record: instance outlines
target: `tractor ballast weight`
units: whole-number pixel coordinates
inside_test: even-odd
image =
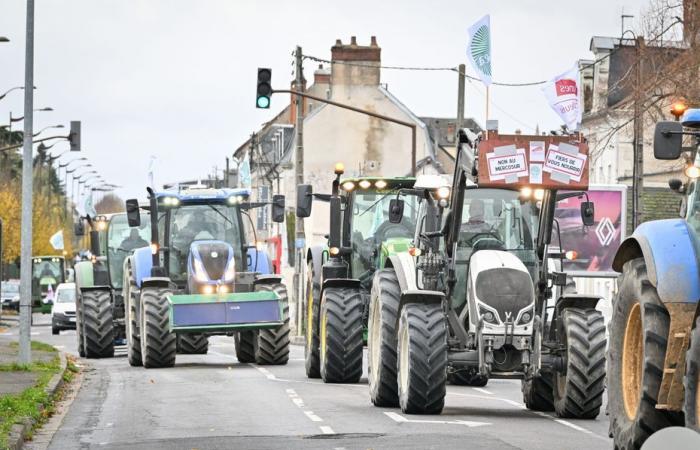
[[[264,364],[284,364],[288,360],[289,330],[288,303],[286,290],[279,276],[272,274],[269,259],[265,253],[246,242],[243,218],[251,208],[262,207],[271,204],[250,202],[248,189],[198,189],[194,188],[176,192],[157,193],[150,189],[147,209],[151,212],[151,242],[149,247],[137,250],[126,262],[125,270],[130,280],[124,294],[128,304],[127,334],[130,364],[151,367],[166,367],[174,365],[176,353],[207,353],[208,336],[220,334],[235,335],[238,361]],[[140,222],[140,207],[136,200],[127,200],[127,209],[130,225],[137,226]],[[272,202],[272,217],[274,221],[284,220],[284,197],[275,195]],[[161,220],[161,230],[156,226]]]
[[[610,424],[610,432],[617,448],[638,448],[654,432],[665,427],[683,425],[700,433],[700,278],[700,248],[698,214],[700,210],[698,174],[700,170],[700,109],[688,109],[680,122],[658,122],[654,137],[654,155],[658,160],[676,160],[686,152],[685,180],[671,179],[668,186],[681,197],[681,218],[643,222],[621,245],[613,260],[613,269],[621,274],[618,280],[618,291],[613,301],[613,313],[609,325],[610,343],[607,356],[610,373],[608,389]],[[682,147],[683,135],[692,137],[695,145],[689,149]]]

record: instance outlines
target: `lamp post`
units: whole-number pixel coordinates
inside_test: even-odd
[[[56,125],[54,125],[45,127],[43,128],[38,132],[33,135],[33,137],[36,137],[43,132],[48,129],[60,129],[65,128],[64,125],[60,124]],[[55,145],[55,143],[51,145]],[[42,145],[44,144],[42,143],[41,143]]]
[[[22,86],[16,86],[18,87],[14,87],[8,90],[1,95],[0,96],[0,100],[4,99],[8,94],[16,90],[20,90],[25,88]]]
[[[9,115],[9,131],[13,130],[12,129],[12,123],[22,121],[26,117],[26,113],[25,112],[25,116],[19,117],[14,117],[12,116],[12,112],[10,112]],[[36,109],[32,109],[32,112],[49,112],[54,111],[52,107],[44,107],[42,108]],[[33,119],[33,114],[31,116]]]

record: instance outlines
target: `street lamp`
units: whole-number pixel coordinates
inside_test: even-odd
[[[6,95],[16,90],[20,90],[25,88],[22,86],[18,86],[10,89],[1,95],[0,96],[0,100],[4,99]]]
[[[60,129],[65,128],[64,125],[60,124],[57,125],[49,126],[43,128],[39,131],[37,133],[33,134],[33,137],[36,137],[43,132],[48,129]],[[55,143],[51,145],[55,145]],[[44,148],[48,148],[50,147],[46,147]]]
[[[19,117],[14,117],[12,116],[12,112],[10,112],[9,115],[9,129],[11,132],[12,123],[14,122],[18,122],[23,120],[25,116]],[[55,110],[51,107],[42,107],[44,108],[37,109],[33,109],[34,112],[48,112],[53,111]]]
[[[4,43],[9,42],[11,41],[6,37],[4,36],[0,36],[0,42]]]

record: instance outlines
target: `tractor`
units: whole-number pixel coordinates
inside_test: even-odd
[[[66,282],[66,273],[65,260],[64,256],[51,255],[47,256],[32,256],[32,311],[46,314],[51,312],[52,303],[52,299],[46,297],[49,293],[55,291],[57,285]]]
[[[143,227],[130,230],[125,213],[93,217],[85,216],[90,230],[89,234],[92,260],[79,262],[74,265],[76,293],[76,331],[79,355],[83,357],[96,358],[113,357],[116,345],[124,345],[125,341],[124,299],[122,295],[123,265],[125,259],[137,248],[149,245],[145,238],[149,236],[148,223]]]
[[[340,163],[336,165],[331,194],[313,194],[311,185],[299,185],[297,195],[297,217],[310,217],[313,197],[330,203],[330,229],[327,246],[314,246],[307,251],[307,275],[305,303],[302,309],[305,338],[305,367],[307,378],[321,378],[328,383],[353,383],[359,381],[362,373],[363,346],[366,339],[369,299],[374,273],[383,267],[391,255],[408,251],[416,224],[418,197],[423,191],[415,189],[416,179],[404,177],[390,178],[376,177],[340,178],[345,171]],[[421,176],[434,189],[442,188],[442,195],[448,195],[447,182],[438,176]]]
[[[405,414],[440,414],[443,409],[447,382],[483,387],[491,378],[520,379],[526,408],[539,411],[556,411],[557,416],[592,420],[599,414],[605,382],[605,333],[603,315],[595,309],[600,297],[576,294],[566,273],[554,270],[565,256],[554,215],[558,200],[585,196],[588,183],[585,142],[578,136],[547,136],[501,135],[492,130],[487,137],[460,129],[458,153],[449,204],[431,196],[423,197],[413,246],[410,252],[390,256],[385,268],[375,273],[370,304],[368,343],[370,400],[378,407],[399,406]],[[582,201],[581,217],[585,226],[593,223],[594,204]],[[550,244],[554,230],[557,249]]]
[[[289,356],[289,324],[287,291],[279,275],[271,274],[268,256],[246,239],[244,219],[255,230],[247,210],[271,204],[250,202],[250,191],[246,189],[213,189],[193,187],[173,192],[156,192],[148,188],[148,204],[141,207],[136,199],[127,200],[126,205],[129,225],[134,228],[141,224],[140,209],[148,210],[151,229],[150,246],[135,251],[124,263],[123,295],[125,300],[128,359],[130,365],[148,368],[173,367],[177,353],[206,354],[208,350],[208,337],[214,335],[234,335],[237,360],[243,363],[272,364],[286,364]],[[284,220],[284,196],[275,195],[272,202],[272,218],[276,223]]]
[[[700,268],[700,152],[700,109],[688,109],[679,122],[658,122],[654,137],[654,154],[656,159],[669,160],[685,159],[685,180],[671,179],[668,186],[682,196],[680,218],[643,222],[620,246],[613,261],[613,269],[620,273],[609,329],[608,372],[608,410],[610,417],[610,433],[618,449],[638,449],[654,431],[673,425],[682,425],[700,432]],[[683,147],[683,136],[692,136],[695,146]]]

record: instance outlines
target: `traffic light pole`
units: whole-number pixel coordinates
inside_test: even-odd
[[[303,130],[304,110],[302,97],[305,95],[300,92],[304,90],[302,49],[297,45],[295,54],[296,72],[295,88],[297,96],[295,100],[296,114],[296,122],[295,126],[296,130],[295,173],[296,185],[304,184],[304,161]],[[303,218],[297,217],[295,221],[295,248],[296,252],[295,263],[295,270],[293,283],[295,291],[297,324],[296,329],[297,335],[301,335],[303,330],[302,317],[303,300],[304,296],[303,289],[303,283],[305,239],[304,226]]]

